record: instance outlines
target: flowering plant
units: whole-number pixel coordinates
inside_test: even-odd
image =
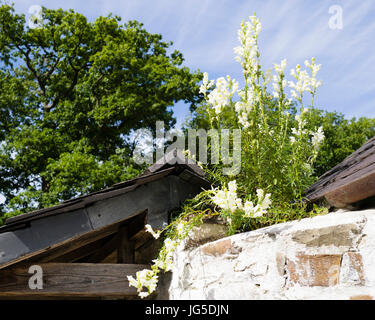
[[[279,64],[274,64],[273,69],[263,73],[260,63],[260,54],[258,46],[258,36],[261,30],[261,23],[257,17],[251,16],[247,22],[242,21],[238,36],[240,46],[234,48],[236,59],[242,66],[244,78],[241,89],[239,82],[229,76],[211,80],[205,72],[200,90],[206,101],[197,112],[195,123],[205,123],[211,129],[233,128],[242,129],[241,170],[235,180],[222,174],[222,165],[205,165],[205,170],[215,183],[219,183],[220,187],[204,191],[184,207],[180,216],[162,231],[167,234],[158,256],[153,262],[151,270],[144,270],[137,273],[137,279],[129,276],[129,285],[136,287],[142,299],[155,291],[159,270],[168,271],[172,269],[174,252],[183,239],[190,234],[193,227],[202,223],[204,217],[219,215],[224,218],[229,228],[229,234],[315,214],[323,212],[315,208],[312,212],[306,213],[304,204],[300,200],[302,191],[314,181],[313,165],[324,137],[323,127],[311,128],[310,115],[317,89],[322,83],[315,77],[321,66],[316,64],[313,57],[310,62],[306,60],[305,65],[311,73],[297,65],[290,73],[294,80],[287,81],[285,71],[287,63],[286,58]],[[145,227],[157,240],[162,232],[154,232],[150,225]],[[305,93],[311,94],[311,104],[305,107],[306,100]],[[273,94],[269,93],[268,85],[272,83]]]
[[[275,205],[289,203],[299,197],[304,189],[314,182],[313,165],[324,137],[323,127],[313,128],[311,124],[311,111],[314,107],[314,100],[317,89],[322,83],[316,77],[321,65],[316,63],[314,58],[305,61],[306,70],[302,70],[300,64],[290,71],[291,80],[287,80],[286,70],[287,60],[283,59],[280,64],[274,64],[272,69],[263,72],[260,62],[260,53],[258,45],[258,37],[261,30],[261,24],[257,16],[250,16],[247,22],[242,22],[238,34],[239,46],[234,48],[235,58],[242,66],[244,78],[242,88],[238,81],[229,76],[225,78],[221,77],[216,80],[210,80],[205,72],[200,90],[206,101],[196,113],[195,125],[205,119],[210,128],[240,128],[242,133],[241,142],[242,155],[241,171],[235,178],[244,195],[256,195],[258,189],[271,193]],[[228,179],[222,176],[221,183],[227,183]],[[308,104],[306,94],[310,95],[311,99]],[[250,201],[245,207],[251,208]],[[221,170],[220,165],[215,168]],[[219,198],[223,193],[218,193]]]

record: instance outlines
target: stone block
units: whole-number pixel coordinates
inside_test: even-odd
[[[212,223],[204,223],[198,227],[194,227],[186,242],[186,247],[192,247],[197,246],[220,239],[226,237],[228,229],[227,225]]]
[[[206,245],[201,248],[203,254],[215,256],[220,256],[230,251],[232,246],[231,244],[231,240],[229,239],[225,239],[223,240],[214,242]]]
[[[315,247],[328,246],[332,245],[338,247],[352,247],[354,240],[353,238],[361,232],[361,226],[354,223],[345,224],[326,227],[316,228],[308,230],[304,230],[298,231],[293,234],[292,240],[298,243],[304,244],[308,247]]]
[[[361,254],[357,252],[348,252],[343,255],[340,272],[340,280],[339,278],[341,284],[350,285],[365,285],[365,280],[363,267],[362,258]]]
[[[340,269],[341,255],[334,254],[330,255],[319,254],[315,255],[298,254],[294,260],[288,259],[287,262],[288,285],[298,284],[302,286],[321,286],[325,287],[338,285],[339,279],[339,273]]]

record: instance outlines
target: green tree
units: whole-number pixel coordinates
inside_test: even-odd
[[[344,160],[348,156],[362,146],[366,141],[375,136],[375,119],[371,118],[361,117],[359,119],[353,118],[349,120],[344,118],[343,113],[325,111],[318,109],[314,109],[311,114],[312,119],[310,123],[314,126],[322,126],[325,135],[325,139],[320,147],[320,151],[315,163],[314,168],[316,176],[320,176]]]
[[[132,162],[131,155],[134,147],[129,138],[133,130],[140,128],[155,129],[155,121],[163,120],[168,129],[175,124],[172,107],[175,102],[182,100],[193,105],[200,101],[198,82],[203,77],[199,71],[193,72],[183,65],[182,53],[170,49],[172,42],[164,42],[161,35],[148,33],[138,21],[130,21],[122,25],[118,16],[99,17],[93,22],[89,22],[86,17],[73,11],[42,9],[42,19],[37,27],[29,27],[23,14],[17,14],[11,5],[0,5],[0,191],[7,199],[2,211],[10,215],[52,205],[62,200],[100,189],[133,176],[139,172],[139,168]]]

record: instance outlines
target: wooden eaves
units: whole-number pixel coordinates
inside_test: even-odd
[[[375,197],[375,136],[369,140],[361,147],[356,151],[350,155],[339,164],[321,176],[317,182],[310,187],[304,192],[304,196],[311,202],[315,202],[323,200],[327,201],[331,207],[340,208],[351,207],[352,205],[371,198]]]
[[[147,209],[111,225],[100,228],[66,240],[58,244],[21,257],[1,266],[0,275],[0,298],[15,298],[78,297],[86,298],[91,297],[133,297],[137,295],[135,288],[129,286],[127,275],[135,276],[136,272],[149,267],[148,265],[134,263],[136,250],[151,239],[144,230],[144,226],[147,221]],[[29,282],[31,275],[28,268],[36,264],[43,269],[43,289],[30,289]],[[105,263],[106,259],[112,252],[116,252],[117,263]],[[83,263],[76,263],[83,260]]]
[[[138,178],[116,184],[109,188],[74,199],[63,202],[56,206],[21,215],[7,220],[0,230],[0,299],[38,299],[50,298],[54,299],[87,298],[138,298],[135,287],[130,287],[126,277],[148,267],[154,257],[153,251],[157,243],[144,227],[147,222],[157,228],[168,222],[169,212],[179,207],[185,199],[193,196],[211,185],[204,178],[204,172],[193,162],[184,158],[180,152],[174,150],[149,168]],[[29,269],[33,264],[43,268],[44,286],[42,290],[31,289],[28,284],[30,277]]]

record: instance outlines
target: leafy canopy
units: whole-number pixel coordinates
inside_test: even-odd
[[[42,9],[42,20],[36,28],[29,27],[24,15],[16,13],[12,5],[0,5],[0,172],[0,192],[7,198],[3,209],[10,215],[52,205],[62,200],[100,189],[133,176],[140,171],[131,160],[133,146],[128,137],[137,128],[154,129],[156,120],[162,120],[168,129],[175,124],[172,108],[175,102],[182,100],[194,106],[200,100],[198,83],[202,77],[200,71],[192,72],[182,65],[184,56],[179,52],[170,50],[171,42],[164,42],[161,35],[148,33],[141,23],[132,20],[122,25],[118,16],[100,17],[90,23],[84,15],[72,11]]]

